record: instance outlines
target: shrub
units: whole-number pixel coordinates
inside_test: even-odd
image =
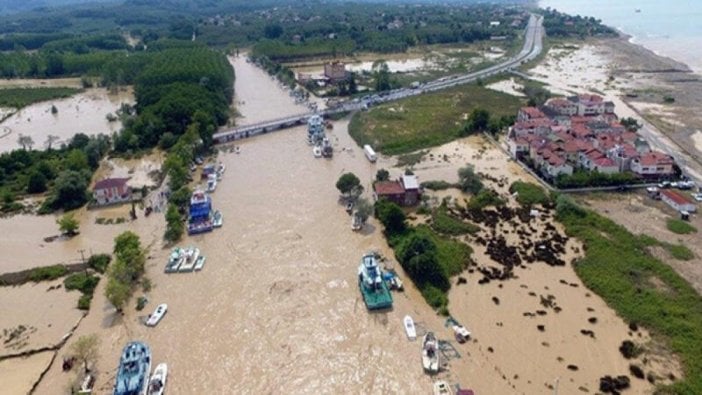
[[[98,255],[93,255],[89,258],[87,263],[90,268],[100,273],[104,273],[106,270],[111,260],[111,256],[108,254],[96,254]]]
[[[54,280],[64,276],[68,273],[68,269],[62,265],[58,264],[56,265],[48,266],[44,267],[36,268],[31,271],[29,275],[29,280],[34,282],[47,281]]]
[[[696,233],[697,229],[694,226],[683,220],[670,218],[666,223],[667,229],[677,234],[685,234]]]
[[[423,296],[429,305],[435,308],[440,309],[444,308],[448,304],[448,300],[446,294],[439,289],[430,285],[423,288],[421,292]]]
[[[396,204],[387,200],[381,199],[376,202],[375,209],[376,216],[385,227],[385,231],[389,237],[402,233],[406,230],[405,215],[401,208]]]
[[[483,184],[479,176],[474,172],[474,166],[470,165],[466,165],[466,166],[458,170],[459,182],[460,189],[464,192],[468,192],[473,194],[477,194],[479,192],[483,189]]]
[[[72,274],[65,278],[64,283],[64,287],[68,290],[78,290],[85,294],[89,294],[92,295],[99,281],[99,277],[90,275],[82,272]]]
[[[90,309],[90,307],[92,299],[92,295],[90,295],[84,294],[83,296],[82,294],[78,301],[78,309],[82,310],[86,310],[86,311]]]
[[[501,206],[505,204],[505,201],[494,190],[488,189],[482,189],[478,194],[472,197],[468,204],[468,208],[471,209],[481,210],[482,209],[489,206]]]
[[[440,190],[444,190],[455,187],[458,185],[441,180],[435,180],[431,181],[427,181],[420,183],[423,188],[436,191]]]
[[[690,249],[685,246],[680,244],[676,245],[671,244],[666,246],[668,251],[674,259],[686,261],[694,259],[695,257],[694,253]]]

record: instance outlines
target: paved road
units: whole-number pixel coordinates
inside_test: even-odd
[[[416,88],[402,88],[343,102],[336,106],[318,113],[312,112],[235,128],[214,134],[214,140],[221,143],[299,124],[306,122],[308,118],[316,114],[323,115],[328,115],[361,110],[379,104],[425,93],[437,91],[468,83],[507,71],[511,71],[520,65],[533,59],[539,55],[543,49],[542,42],[543,33],[542,17],[532,14],[526,28],[524,44],[520,52],[515,56],[501,63],[476,72],[460,75],[445,77],[424,84]]]

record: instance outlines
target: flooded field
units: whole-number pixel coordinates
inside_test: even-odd
[[[341,174],[351,171],[360,177],[368,195],[377,169],[394,165],[395,158],[381,158],[377,164],[369,163],[347,133],[348,120],[341,120],[329,134],[335,150],[333,160],[315,159],[305,140],[306,130],[300,127],[239,141],[240,153],[221,153],[217,159],[226,165],[227,170],[213,197],[213,206],[224,214],[224,227],[211,233],[184,239],[179,245],[197,245],[208,259],[202,272],[173,274],[162,273],[170,250],[159,248],[163,220],[139,220],[135,225],[144,245],[154,241],[147,263],[147,276],[154,282],[145,311],[135,312],[132,301],[124,316],[115,313],[103,297],[104,281],[98,287],[92,309],[75,335],[98,333],[101,341],[96,394],[110,393],[121,349],[128,340],[143,340],[151,346],[154,363],[169,363],[168,394],[273,393],[282,389],[293,394],[342,393],[431,393],[432,378],[422,372],[419,341],[407,341],[401,319],[408,313],[416,320],[420,334],[431,329],[441,340],[452,340],[451,331],[444,327],[445,318],[433,313],[396,263],[408,290],[393,294],[396,303],[390,311],[368,313],[358,291],[356,270],[361,256],[370,249],[393,257],[375,219],[360,233],[350,231],[351,218],[338,201],[339,194],[334,185]],[[521,280],[504,285],[477,286],[477,276],[469,276],[469,284],[453,289],[451,311],[474,332],[477,342],[455,346],[461,358],[453,358],[439,377],[485,394],[548,393],[547,385],[560,375],[562,393],[576,393],[585,380],[591,390],[601,372],[626,374],[614,343],[626,333],[625,324],[594,295],[588,300],[602,322],[597,342],[571,331],[588,312],[584,309],[585,287],[556,290],[558,278],[578,283],[569,266],[554,272],[549,266],[534,264]],[[457,168],[470,161],[495,176],[524,177],[517,165],[505,162],[504,155],[476,138],[462,140],[434,149],[415,169],[421,180],[440,179],[455,181]],[[234,60],[237,73],[236,91],[243,124],[302,111],[264,72]],[[543,352],[543,345],[532,339],[531,332],[539,333],[521,313],[535,307],[520,284],[541,290],[549,286],[569,316],[557,319],[551,314],[546,321],[554,350],[539,358],[540,365],[531,368],[519,363]],[[38,394],[53,394],[71,379],[54,366],[38,388]],[[168,303],[168,315],[153,329],[139,323],[159,303]],[[565,365],[577,362],[580,372],[569,373]],[[496,306],[491,298],[499,294],[506,306]],[[562,332],[558,329],[565,320],[573,320]],[[521,332],[529,333],[529,341],[520,341]],[[393,168],[393,177],[403,169]]]
[[[120,121],[110,122],[106,119],[106,115],[115,112],[122,103],[133,103],[133,95],[131,90],[121,91],[116,94],[109,94],[107,90],[100,88],[94,88],[65,99],[47,101],[34,104],[21,109],[0,124],[0,152],[5,152],[20,148],[17,141],[20,134],[32,137],[34,144],[34,149],[43,149],[49,135],[57,136],[59,140],[55,145],[68,140],[77,133],[92,135],[103,133],[108,135],[119,130],[121,126]],[[52,104],[57,108],[57,113],[52,115]]]

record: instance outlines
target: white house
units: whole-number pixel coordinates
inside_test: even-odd
[[[677,211],[696,212],[696,207],[695,203],[690,200],[685,196],[673,190],[661,190],[660,192],[661,200],[669,205]]]
[[[132,193],[131,188],[127,184],[128,178],[108,178],[97,182],[93,189],[93,196],[98,205],[103,205],[112,204],[130,201],[132,198]]]

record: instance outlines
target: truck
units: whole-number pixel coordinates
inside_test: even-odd
[[[367,144],[363,146],[363,148],[365,156],[366,156],[369,161],[373,163],[377,161],[377,156],[375,152],[371,146]]]

